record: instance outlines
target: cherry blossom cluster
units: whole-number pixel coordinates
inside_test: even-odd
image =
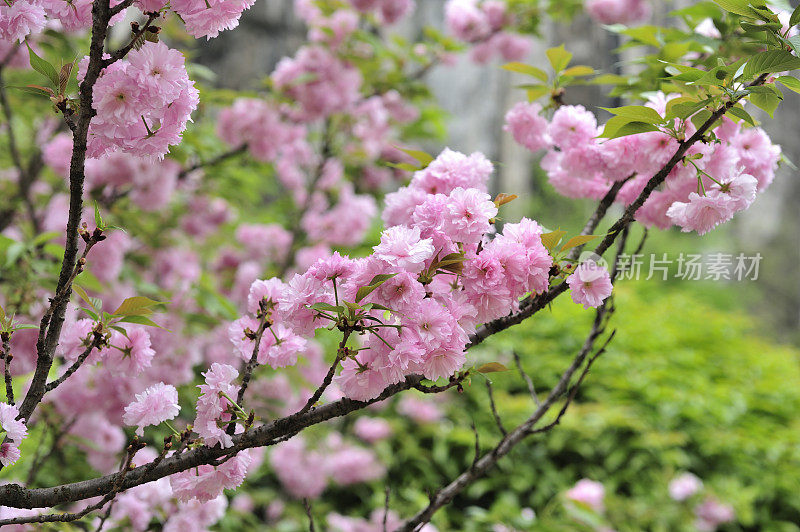
[[[270,455],[270,464],[287,491],[295,498],[318,498],[330,483],[341,486],[345,486],[380,479],[385,475],[385,469],[371,450],[345,442],[339,433],[328,436],[324,442],[316,448],[311,448],[305,438],[299,436],[277,445]]]
[[[323,43],[331,47],[336,48],[343,44],[348,36],[358,28],[361,17],[369,17],[381,26],[387,26],[396,23],[412,11],[415,6],[414,0],[352,0],[326,5],[328,12],[323,11],[318,3],[311,0],[295,0],[295,12],[309,27],[308,39],[312,42]]]
[[[585,4],[585,8],[588,14],[596,21],[602,24],[616,24],[631,25],[646,21],[651,15],[652,9],[648,0],[586,0]]]
[[[285,283],[276,278],[256,281],[250,289],[249,314],[232,323],[229,329],[229,337],[244,361],[255,354],[257,362],[278,368],[294,365],[315,330],[333,325],[360,333],[362,346],[356,350],[340,345],[341,371],[334,381],[349,398],[364,400],[376,397],[384,388],[416,373],[433,380],[453,376],[465,363],[465,349],[476,326],[516,311],[521,296],[548,289],[553,259],[541,241],[542,227],[530,219],[504,226],[502,233],[491,238],[498,209],[485,190],[493,165],[481,154],[466,155],[447,149],[425,169],[416,172],[409,186],[387,196],[384,217],[387,228],[370,256],[356,260],[336,253],[320,260]],[[606,270],[588,262],[577,269],[569,279],[575,301],[596,307],[611,293],[610,279]],[[269,324],[260,342],[255,332],[259,327],[259,318]],[[359,309],[344,323],[345,303]]]
[[[125,427],[141,435],[159,425],[184,429],[192,414],[182,416],[178,396],[204,367],[192,430],[204,444],[225,446],[252,421],[235,403],[242,377],[237,369],[256,352],[256,363],[278,369],[296,365],[304,383],[293,382],[281,371],[252,380],[245,402],[284,416],[300,410],[329,369],[313,333],[338,321],[354,337],[336,353],[342,369],[323,397],[368,399],[412,373],[433,379],[451,376],[463,368],[469,336],[478,325],[517,310],[520,297],[548,289],[553,261],[541,241],[542,227],[528,218],[495,232],[496,206],[486,191],[492,165],[482,154],[464,155],[447,149],[431,165],[415,174],[410,185],[388,196],[384,218],[387,226],[371,256],[358,259],[331,253],[331,246],[355,246],[362,241],[378,211],[373,194],[404,174],[382,163],[409,161],[395,146],[402,127],[418,118],[417,109],[396,90],[372,90],[351,58],[354,47],[350,41],[361,21],[391,24],[408,14],[415,4],[409,0],[352,1],[324,14],[314,2],[297,1],[297,9],[309,24],[311,43],[280,63],[271,77],[276,97],[241,99],[219,114],[218,135],[233,148],[245,146],[254,159],[271,164],[302,214],[298,223],[308,242],[296,243],[292,232],[277,224],[241,224],[221,246],[221,228],[237,218],[236,209],[201,189],[198,173],[183,172],[175,160],[163,157],[180,141],[199,96],[187,73],[183,55],[159,42],[147,42],[103,69],[95,87],[86,174],[86,200],[97,200],[104,215],[126,200],[159,222],[158,233],[111,231],[91,253],[79,283],[99,281],[106,312],[146,286],[149,294],[167,294],[171,307],[182,309],[158,320],[163,329],[130,324],[111,329],[86,313],[86,300],[69,307],[56,354],[61,363],[56,378],[85,358],[80,368],[43,399],[61,419],[75,420],[66,430],[99,473],[115,473],[126,444]],[[262,452],[250,449],[217,466],[204,466],[126,491],[117,498],[109,522],[143,531],[154,517],[164,522],[164,530],[204,529],[219,520],[227,503],[221,491],[239,486],[261,464]],[[330,483],[345,485],[381,478],[386,471],[371,450],[331,436],[323,444],[299,448],[296,439],[279,446],[273,455],[284,456],[273,466],[288,493],[316,496]],[[17,0],[0,4],[0,45],[27,38],[57,24],[69,31],[85,30],[91,23],[91,0]],[[169,3],[194,37],[212,37],[236,24],[251,0],[174,1]],[[510,61],[528,52],[525,40],[502,30],[512,22],[504,3],[489,0],[474,4],[489,32],[464,40],[481,49],[476,59],[498,53]],[[589,306],[599,305],[612,290],[607,272],[585,268],[569,277],[574,300]],[[40,133],[44,162],[58,176],[68,178],[73,143],[48,122]],[[33,192],[50,200],[38,219],[42,232],[64,232],[70,198],[42,179]],[[201,334],[188,318],[209,314],[199,299],[208,291],[247,314],[231,324],[212,324]],[[35,369],[37,330],[18,330],[10,338],[15,380]],[[25,425],[15,421],[17,408],[3,404],[0,421],[7,438],[0,451],[4,466],[16,461]],[[436,422],[443,414],[434,403],[407,396],[398,402],[398,412],[419,422]],[[358,420],[354,434],[369,443],[388,437],[392,429],[382,419]],[[326,120],[336,120],[335,154],[312,148]],[[52,293],[39,289],[24,321],[38,322]],[[291,280],[260,280],[271,267],[278,271],[288,264]],[[160,0],[141,0],[135,4],[143,12],[161,11],[167,4]],[[154,461],[159,451],[146,447],[135,456],[139,466]],[[300,466],[309,465],[308,484],[295,485]],[[9,227],[3,233],[22,242],[25,228]],[[359,309],[347,325],[345,300]],[[9,67],[28,57],[22,46]],[[81,218],[89,223],[95,216],[89,204]],[[269,323],[259,340],[253,334],[265,320]],[[78,74],[82,80],[88,64],[84,59]],[[327,466],[314,469],[319,456]]]
[[[617,197],[617,201],[627,205],[639,195],[650,178],[667,163],[678,148],[678,140],[666,132],[653,131],[607,140],[599,138],[601,131],[593,114],[580,105],[559,107],[549,120],[542,115],[542,107],[537,103],[519,103],[506,114],[506,128],[520,144],[532,151],[547,150],[540,165],[547,171],[550,183],[563,195],[574,198],[602,198],[615,181],[626,180]],[[694,144],[686,154],[685,163],[677,165],[668,176],[663,189],[654,191],[636,214],[636,220],[646,225],[665,229],[673,225],[702,234],[731,219],[735,213],[748,208],[758,193],[764,191],[773,180],[781,152],[760,127],[750,127],[724,117],[713,133],[717,141]],[[648,101],[647,106],[664,115],[668,101],[674,97],[660,94]],[[685,137],[691,136],[697,128],[687,119],[682,124]]]
[[[256,0],[207,0],[200,2],[189,0],[137,0],[136,5],[144,12],[159,12],[167,6],[177,14],[184,23],[187,32],[195,38],[204,37],[208,38],[217,37],[221,31],[232,29],[238,26],[239,20],[243,11],[250,8]]]
[[[471,51],[471,57],[475,62],[484,63],[497,56],[506,61],[521,61],[528,55],[531,45],[530,39],[504,30],[513,23],[513,19],[504,0],[448,0],[445,9],[445,19],[446,25],[450,32],[461,41],[475,45]]]
[[[98,157],[117,150],[143,157],[162,158],[169,150],[169,146],[178,144],[192,112],[199,104],[199,93],[186,72],[185,59],[179,51],[168,48],[164,43],[146,42],[140,49],[131,51],[125,60],[116,62],[104,69],[94,87],[93,106],[98,113],[92,120],[89,134],[88,153],[90,157]]]

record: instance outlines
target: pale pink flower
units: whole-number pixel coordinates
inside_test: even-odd
[[[174,418],[178,415],[180,408],[178,404],[178,393],[174,386],[160,382],[148,388],[140,394],[136,394],[135,401],[124,408],[123,422],[127,425],[137,425],[136,434],[143,436],[143,427],[151,425],[158,425],[163,422]]]
[[[444,231],[451,240],[465,244],[477,244],[489,229],[490,221],[498,214],[498,209],[488,194],[475,188],[465,189],[458,187],[450,193],[447,204],[447,216],[445,222]]]
[[[571,296],[574,302],[578,304],[583,304],[584,308],[591,308],[600,306],[606,298],[610,296],[612,291],[612,285],[609,272],[605,267],[597,265],[594,261],[589,260],[579,265],[566,281],[571,290]]]
[[[732,506],[724,504],[713,498],[708,497],[694,509],[696,517],[695,526],[700,532],[713,532],[720,525],[735,521],[735,512]]]
[[[0,3],[0,40],[7,41],[15,41],[22,42],[28,34],[39,33],[44,27],[46,23],[45,16],[45,12],[37,1],[25,0],[18,0],[9,5],[5,2]]]
[[[595,116],[581,105],[575,106],[561,106],[556,110],[548,127],[548,132],[551,142],[563,149],[584,145],[590,142],[598,133],[597,125]]]
[[[362,416],[357,419],[353,427],[354,435],[369,443],[373,443],[388,438],[393,432],[391,425],[386,420],[379,418],[373,418]]]
[[[536,152],[547,147],[548,144],[546,134],[548,124],[546,119],[540,115],[542,109],[541,105],[535,102],[530,103],[524,102],[519,102],[510,110],[506,113],[504,130],[510,132],[515,140],[517,142],[532,152]]]
[[[103,351],[106,367],[113,373],[130,377],[140,374],[147,368],[151,366],[155,352],[151,347],[150,335],[143,327],[129,326],[126,330],[126,335],[116,331],[112,333],[111,347]]]
[[[681,501],[685,500],[701,490],[703,487],[703,483],[696,475],[686,472],[679,475],[670,481],[668,488],[669,494],[672,499],[677,501]]]
[[[445,148],[426,168],[415,173],[410,186],[419,188],[430,194],[448,194],[456,188],[460,187],[466,189],[475,188],[485,191],[487,186],[487,181],[493,170],[493,165],[482,153],[476,152],[468,156],[462,153]]]
[[[5,467],[12,465],[18,461],[21,456],[18,444],[12,441],[11,441],[0,444],[0,464]]]
[[[700,235],[707,233],[718,225],[729,221],[734,213],[733,207],[734,203],[729,195],[723,193],[711,195],[701,195],[693,192],[689,194],[689,203],[675,202],[669,207],[666,213],[668,218],[676,225],[680,226],[683,232],[695,231]]]
[[[327,485],[327,476],[320,473],[325,471],[325,458],[319,452],[308,450],[305,439],[300,435],[295,437],[274,447],[270,456],[270,462],[284,488],[293,496],[297,498],[316,498],[322,493]]]
[[[473,42],[478,41],[488,36],[492,30],[487,14],[478,7],[477,0],[449,0],[445,6],[445,22],[449,30],[459,39],[466,42]]]
[[[425,261],[432,257],[435,251],[431,239],[421,239],[419,227],[412,228],[405,226],[394,226],[384,231],[381,236],[381,243],[373,248],[375,257],[384,261],[393,266],[407,270],[413,273],[417,273],[423,269]]]
[[[0,427],[5,434],[3,436],[19,444],[23,439],[27,437],[27,428],[24,422],[16,419],[19,414],[19,410],[17,406],[6,404],[8,403],[0,403]]]
[[[569,490],[564,494],[568,499],[585,505],[597,512],[602,512],[604,508],[604,504],[603,500],[605,495],[605,487],[599,482],[593,481],[589,479],[581,479]]]

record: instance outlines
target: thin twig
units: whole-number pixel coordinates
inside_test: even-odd
[[[266,315],[261,318],[258,329],[255,333],[254,345],[251,357],[242,371],[242,381],[237,396],[237,403],[239,407],[243,407],[244,403],[244,396],[247,389],[253,373],[258,363],[257,359],[260,349],[261,341],[266,330],[271,324]]]
[[[480,446],[479,435],[474,419],[471,423],[471,427],[474,434],[474,455],[471,468],[474,469],[477,465],[479,459],[481,455],[480,452]],[[430,498],[433,500],[433,497]]]
[[[297,413],[298,415],[302,415],[311,409],[319,400],[327,388],[331,383],[336,370],[338,367],[339,363],[345,355],[346,344],[353,330],[347,327],[343,333],[343,338],[338,347],[335,359],[328,371],[321,384],[315,391],[302,408]]]
[[[382,521],[382,532],[387,532],[387,525],[390,503],[390,486],[388,482],[387,482],[385,487],[384,508],[383,516]]]
[[[303,503],[307,516],[309,520],[309,532],[315,532],[315,527],[311,504],[307,498],[303,498]]]
[[[129,52],[135,48],[145,34],[150,28],[155,20],[161,16],[158,12],[149,12],[144,14],[149,18],[144,25],[135,30],[129,43],[122,48],[113,53],[109,58],[103,60],[102,67],[105,68],[119,60],[123,59]]]
[[[487,393],[489,398],[491,411],[497,426],[503,436],[507,436],[507,432],[503,424],[501,418],[496,408],[493,391],[492,384],[488,377],[485,381],[487,389]]]
[[[45,386],[45,393],[48,393],[54,390],[78,370],[97,346],[98,348],[97,339],[93,337],[93,339],[90,343],[67,370],[59,378],[54,381],[52,381]]]
[[[178,180],[183,180],[190,174],[195,171],[204,168],[214,166],[224,161],[246,152],[248,148],[247,144],[243,144],[226,152],[224,152],[206,161],[201,161],[193,164],[188,167],[181,170],[178,175]]]
[[[520,357],[517,351],[511,351],[516,364],[518,371],[523,379],[526,383],[528,390],[530,394],[537,406],[541,404],[540,400],[536,392],[534,384],[531,378],[524,370],[522,366]]]
[[[10,405],[14,405],[14,396],[12,378],[10,371],[10,365],[13,358],[10,349],[10,333],[2,333],[2,352],[0,357],[3,361],[4,365],[4,375],[6,402]]]

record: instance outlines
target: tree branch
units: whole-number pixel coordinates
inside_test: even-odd
[[[10,405],[14,405],[14,398],[12,378],[10,372],[10,364],[13,358],[10,349],[10,334],[6,333],[2,333],[2,352],[0,357],[3,361],[4,365],[4,376],[5,386],[6,402]]]
[[[94,0],[92,10],[92,33],[87,71],[80,85],[79,96],[80,106],[73,136],[73,149],[70,164],[70,192],[69,211],[66,233],[65,249],[56,290],[56,296],[51,301],[47,321],[43,318],[37,343],[37,361],[30,387],[20,407],[20,419],[29,419],[45,392],[46,381],[53,362],[54,353],[59,341],[67,307],[71,294],[71,285],[74,278],[78,252],[78,231],[83,208],[83,192],[85,176],[85,164],[89,126],[91,119],[95,112],[92,107],[93,89],[103,67],[104,44],[111,16],[109,0]]]
[[[191,173],[202,168],[214,166],[224,161],[246,152],[248,148],[247,144],[243,144],[243,145],[222,153],[206,161],[201,161],[191,165],[188,167],[181,170],[178,175],[178,180],[183,180]]]

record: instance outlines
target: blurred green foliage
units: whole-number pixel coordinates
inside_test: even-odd
[[[618,530],[690,530],[690,513],[667,497],[667,483],[680,471],[692,471],[705,481],[706,491],[735,506],[739,527],[755,530],[800,530],[800,504],[796,497],[800,473],[800,422],[794,414],[800,406],[800,373],[798,352],[760,337],[759,322],[741,311],[736,300],[736,285],[721,286],[699,283],[667,284],[659,282],[635,282],[617,287],[617,311],[611,325],[620,327],[607,352],[597,362],[562,424],[546,435],[535,436],[513,453],[494,475],[475,484],[439,521],[442,529],[482,530],[489,523],[506,523],[524,507],[531,507],[540,515],[534,530],[576,526],[565,517],[558,495],[584,476],[606,484],[608,524]],[[515,348],[540,392],[552,387],[580,345],[592,316],[568,301],[560,301],[553,309],[495,338],[480,354],[514,367],[507,353]],[[493,375],[499,410],[507,427],[524,419],[533,409],[523,382],[515,371]],[[490,415],[483,383],[477,378],[454,411],[467,431],[472,418],[480,428],[481,442],[486,446],[497,440],[498,432]],[[447,459],[467,468],[471,455],[467,451],[461,460]]]

